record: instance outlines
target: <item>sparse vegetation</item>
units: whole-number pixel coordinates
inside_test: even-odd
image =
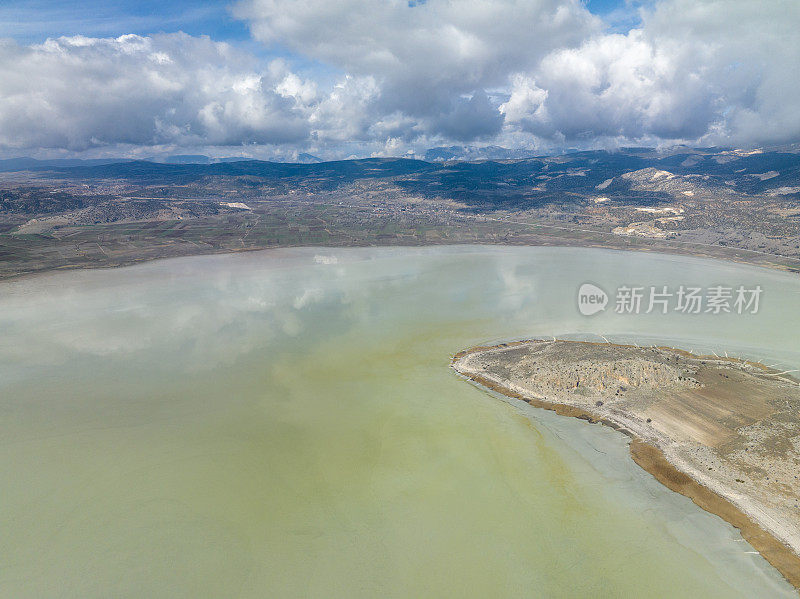
[[[378,159],[311,164],[281,164],[251,161],[233,163],[168,165],[138,162],[0,172],[0,277],[59,268],[115,266],[162,257],[302,245],[410,245],[456,243],[494,243],[544,245],[581,245],[674,252],[732,259],[800,271],[800,193],[784,193],[800,176],[800,154],[771,152],[743,155],[721,150],[685,150],[664,155],[651,152],[587,152],[533,159],[435,164],[416,160]],[[766,178],[755,175],[762,172],[779,173]]]

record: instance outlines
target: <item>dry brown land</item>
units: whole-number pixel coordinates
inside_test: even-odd
[[[659,252],[727,260],[791,272],[800,272],[800,260],[746,249],[685,242],[678,240],[618,236],[606,231],[547,224],[531,219],[520,220],[506,216],[491,218],[464,213],[449,207],[431,211],[397,213],[370,206],[348,206],[248,201],[253,210],[228,210],[219,214],[180,219],[118,221],[92,224],[61,222],[59,217],[17,224],[23,229],[0,234],[0,280],[33,273],[62,269],[119,267],[161,258],[303,246],[346,247],[371,246],[406,246],[460,244],[591,247],[635,251]]]
[[[652,348],[583,342],[534,340],[471,349],[454,356],[454,369],[483,387],[559,413],[610,426],[632,437],[631,453],[635,461],[671,489],[689,497],[701,507],[729,522],[796,587],[800,589],[800,384],[788,376],[753,362],[711,356],[698,356],[670,348]]]
[[[245,166],[124,164],[90,168],[0,172],[0,279],[57,269],[116,267],[160,258],[296,246],[377,246],[457,244],[580,246],[669,253],[717,258],[800,273],[800,192],[792,192],[800,175],[800,154],[771,152],[758,157],[727,152],[696,150],[676,161],[668,154],[615,153],[583,153],[517,161],[438,164],[400,160],[347,161],[304,166],[254,163]]]

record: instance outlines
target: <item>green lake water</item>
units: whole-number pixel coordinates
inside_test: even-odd
[[[692,258],[571,248],[514,248],[458,246],[433,248],[297,249],[159,261],[125,269],[54,273],[0,284],[0,597],[792,597],[794,591],[729,525],[662,487],[628,458],[626,438],[612,430],[496,399],[460,379],[448,366],[452,353],[478,343],[550,335],[668,343],[697,351],[730,352],[793,368],[800,364],[800,276]],[[657,314],[580,316],[574,299],[579,285],[589,280],[610,292],[620,285],[762,285],[759,314]]]

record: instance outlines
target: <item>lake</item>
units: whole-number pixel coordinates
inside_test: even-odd
[[[0,592],[3,597],[509,597],[554,596],[791,597],[795,592],[729,525],[658,484],[628,458],[626,438],[609,429],[499,400],[461,380],[449,367],[450,355],[474,344],[537,336],[662,342],[698,352],[727,352],[793,368],[800,364],[800,276],[729,263],[664,255],[575,248],[453,246],[425,248],[293,249],[164,260],[121,269],[51,273],[0,284]],[[763,288],[758,314],[615,313],[612,306],[589,318],[578,313],[575,294],[585,281],[612,292],[620,286],[740,285]]]

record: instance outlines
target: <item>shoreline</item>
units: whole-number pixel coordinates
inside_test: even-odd
[[[326,245],[291,244],[260,247],[218,248],[153,256],[133,256],[109,263],[69,263],[50,267],[21,270],[14,272],[0,272],[0,282],[19,280],[34,276],[59,272],[102,270],[122,268],[164,260],[205,256],[210,256],[302,248],[335,249],[378,247],[432,247],[455,246],[518,247],[564,247],[594,249],[604,249],[609,251],[651,253],[673,256],[684,256],[707,260],[715,260],[791,274],[800,276],[800,262],[789,257],[752,250],[709,245],[703,248],[695,244],[675,245],[648,245],[641,240],[626,239],[618,243],[602,242],[583,242],[560,236],[542,236],[539,243],[524,242],[458,241],[454,242],[422,243]],[[531,223],[532,227],[547,227]]]
[[[518,391],[480,374],[459,369],[459,362],[465,357],[484,352],[518,347],[542,340],[523,340],[489,346],[476,346],[456,353],[451,360],[453,370],[479,388],[522,401],[534,407],[548,410],[560,415],[584,420],[591,424],[601,424],[630,437],[629,452],[634,462],[667,488],[688,498],[700,508],[719,517],[739,530],[742,537],[796,589],[800,592],[800,554],[789,542],[782,540],[756,521],[753,514],[749,514],[718,489],[713,489],[702,481],[685,464],[675,465],[669,456],[658,444],[644,438],[623,423],[601,415],[584,407],[548,400]],[[766,371],[772,370],[761,364],[730,358],[724,358],[729,361],[746,363]],[[712,356],[696,356],[684,351],[671,348],[663,348],[700,359],[704,358],[719,359]],[[569,342],[593,345],[609,345],[590,341]],[[681,465],[691,472],[681,469]]]

